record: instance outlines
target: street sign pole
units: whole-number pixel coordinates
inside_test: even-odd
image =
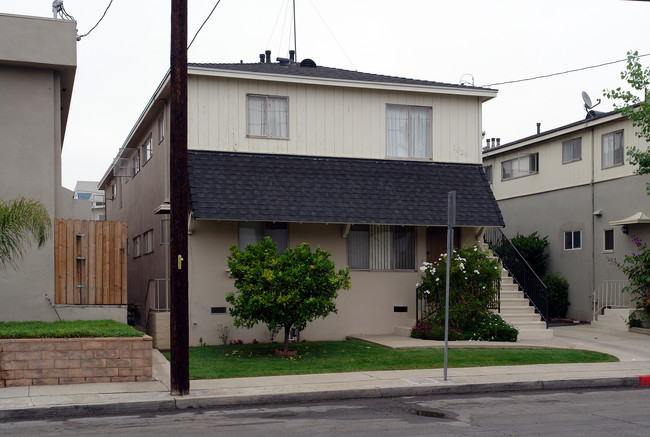
[[[444,380],[447,381],[448,355],[448,343],[449,321],[449,312],[450,276],[451,261],[453,253],[453,229],[455,225],[456,203],[456,191],[450,191],[448,194],[448,218],[447,241],[447,252],[446,275],[445,315],[445,332],[444,355]]]

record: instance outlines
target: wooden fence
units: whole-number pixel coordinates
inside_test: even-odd
[[[55,219],[55,303],[60,304],[103,305],[127,305],[127,271],[126,267],[127,255],[126,223],[122,222]]]

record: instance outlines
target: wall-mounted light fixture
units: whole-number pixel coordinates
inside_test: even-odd
[[[625,224],[621,226],[621,231],[622,229],[623,234],[628,234],[628,226],[629,225]]]

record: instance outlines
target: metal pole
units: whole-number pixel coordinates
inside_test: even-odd
[[[444,380],[447,381],[448,355],[448,343],[449,321],[449,312],[450,276],[451,260],[453,253],[453,228],[455,225],[456,201],[456,191],[450,191],[448,194],[448,218],[447,241],[447,252],[446,275],[446,285],[445,308],[445,334],[444,357]]]
[[[188,266],[187,262],[188,244],[187,230],[188,210],[187,138],[187,0],[172,0],[171,11],[171,53],[170,140],[170,268],[171,306],[170,310],[171,394],[181,396],[189,394],[189,331],[188,308]]]

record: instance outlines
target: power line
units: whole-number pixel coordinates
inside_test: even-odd
[[[604,63],[585,67],[544,75],[534,77],[515,80],[494,83],[490,84],[482,85],[482,87],[490,87],[500,85],[516,83],[535,80],[571,73],[585,70],[590,69],[597,68],[622,62],[627,62],[628,58],[625,59],[614,61]],[[638,58],[650,56],[650,54],[644,54],[642,55],[638,55]]]
[[[77,41],[79,41],[84,37],[88,36],[99,24],[102,21],[111,5],[112,5],[113,0],[110,0],[110,1],[104,12],[101,17],[95,25],[86,33],[82,35],[78,35],[77,37]]]
[[[198,35],[199,33],[210,18],[215,10],[216,8],[219,4],[221,0],[218,0],[207,17],[201,25],[195,34],[191,41],[187,47],[188,51],[191,46]]]

